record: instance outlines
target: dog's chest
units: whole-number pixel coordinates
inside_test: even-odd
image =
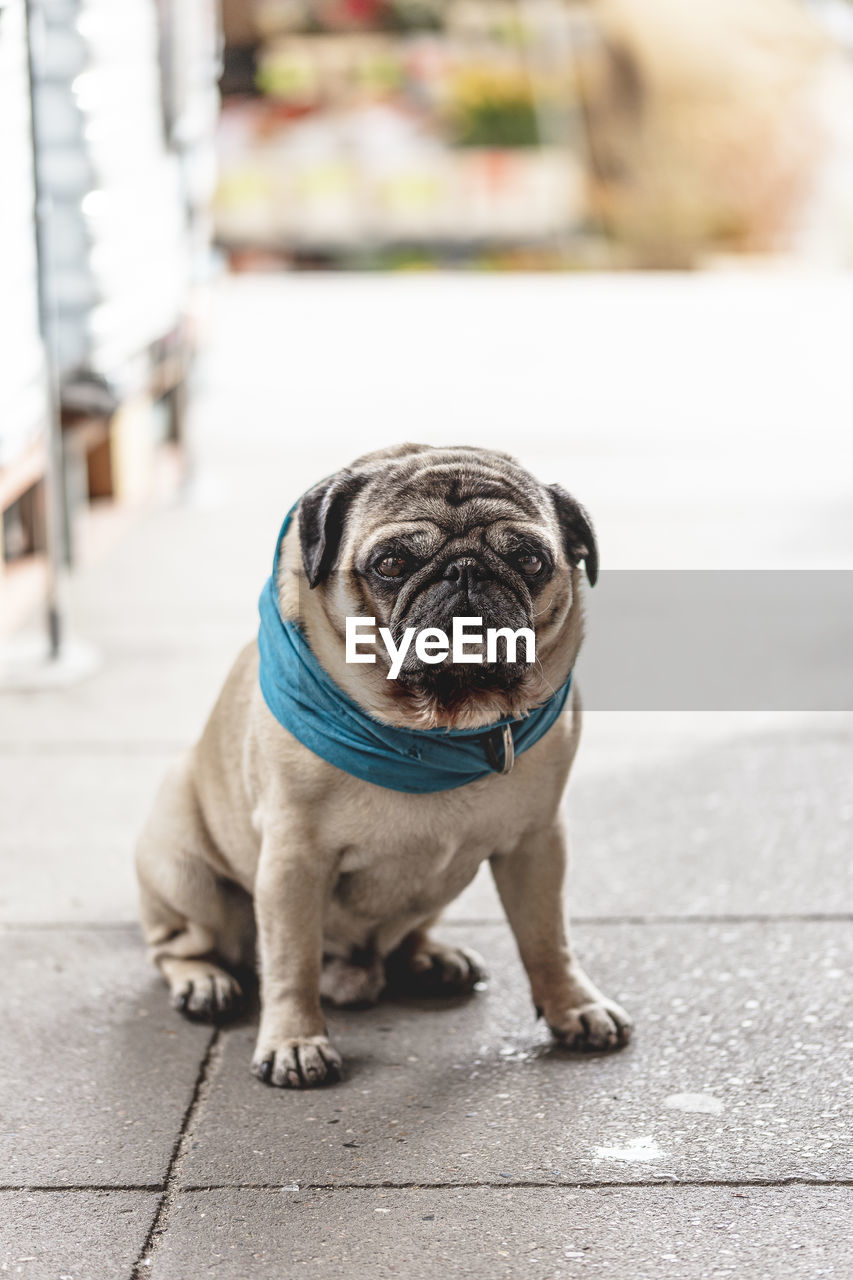
[[[460,893],[472,879],[480,863],[494,853],[515,846],[529,820],[524,812],[486,803],[454,792],[452,799],[445,793],[445,806],[440,814],[434,805],[417,802],[393,803],[344,847],[340,863],[340,872],[334,895],[338,904],[353,912],[380,921],[399,914],[428,912],[440,909]]]

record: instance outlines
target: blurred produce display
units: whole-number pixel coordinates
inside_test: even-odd
[[[299,261],[383,265],[420,251],[425,261],[472,260],[495,264],[495,252],[519,256],[524,265],[693,267],[721,254],[786,252],[795,246],[831,150],[825,86],[831,75],[852,82],[849,52],[839,58],[838,9],[850,11],[843,0],[621,0],[225,0],[226,96],[220,134],[221,177],[215,215],[217,238],[230,250],[271,250]],[[850,139],[835,163],[853,168]],[[852,208],[843,242],[850,253]]]
[[[532,22],[522,17],[516,3],[334,3],[310,5],[273,0],[257,5],[252,84],[225,101],[220,130],[220,182],[216,204],[216,231],[219,241],[236,249],[255,247],[324,255],[356,255],[356,261],[413,247],[438,252],[454,249],[484,255],[499,247],[537,249],[545,255],[561,248],[566,237],[583,236],[587,217],[586,176],[579,136],[583,129],[574,50],[575,27],[587,21],[560,11],[560,22],[569,27],[561,48],[539,55],[552,18],[546,6]]]

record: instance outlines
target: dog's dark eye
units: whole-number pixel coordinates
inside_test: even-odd
[[[517,558],[517,563],[522,573],[527,577],[534,577],[540,572],[543,566],[542,560],[534,554],[530,553],[525,553]]]
[[[402,557],[394,556],[386,556],[376,563],[375,569],[381,576],[389,578],[399,578],[404,574],[406,567],[406,562]]]

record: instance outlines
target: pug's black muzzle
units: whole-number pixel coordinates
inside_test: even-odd
[[[509,690],[518,685],[527,670],[527,662],[508,662],[505,640],[498,641],[497,662],[485,662],[485,632],[494,628],[533,628],[532,600],[523,580],[511,581],[509,569],[503,573],[472,553],[457,555],[440,565],[398,604],[391,617],[391,630],[397,644],[406,628],[413,627],[418,631],[437,627],[451,637],[455,618],[480,618],[484,639],[481,647],[470,640],[466,642],[467,652],[482,654],[482,662],[454,662],[452,652],[439,664],[426,664],[417,657],[414,645],[409,647],[398,678],[406,684],[432,693],[444,704],[465,692]]]

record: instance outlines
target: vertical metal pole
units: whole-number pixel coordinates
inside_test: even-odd
[[[35,231],[37,263],[39,324],[46,364],[47,422],[47,465],[45,479],[46,609],[46,626],[50,659],[56,661],[60,656],[64,637],[61,601],[61,578],[65,544],[65,511],[63,446],[61,426],[58,365],[55,350],[57,309],[51,286],[47,224],[51,214],[51,202],[40,181],[38,163],[39,148],[34,47],[38,41],[44,41],[44,15],[37,0],[25,0],[33,181],[35,200]]]

